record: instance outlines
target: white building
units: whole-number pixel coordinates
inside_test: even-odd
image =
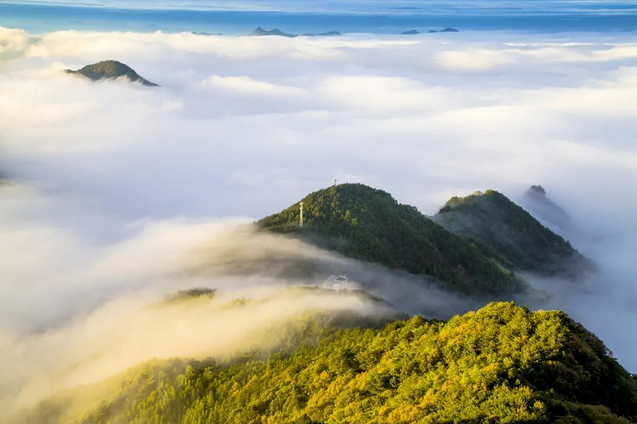
[[[330,275],[320,287],[337,291],[346,290],[351,290],[350,284],[347,276],[343,275]]]

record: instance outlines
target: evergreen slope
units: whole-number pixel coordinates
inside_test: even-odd
[[[265,360],[241,359],[229,364],[178,361],[152,362],[127,374],[118,389],[75,421],[81,423],[189,423],[309,423],[569,423],[626,423],[637,418],[637,381],[614,360],[600,340],[559,311],[532,312],[509,303],[495,303],[445,322],[427,321],[419,317],[396,321],[381,329],[348,329],[334,331],[326,335],[315,345],[306,346],[289,355],[275,355]],[[55,404],[49,403],[48,408],[39,409],[42,424],[55,415]]]
[[[572,247],[570,243],[544,226],[527,212],[499,192],[489,190],[483,193],[479,192],[463,198],[452,197],[433,219],[448,230],[456,234],[476,241],[484,253],[493,257],[512,270],[523,270],[545,275],[576,276],[587,270],[593,270],[593,264]]]
[[[388,193],[359,184],[341,184],[309,194],[302,201],[304,205],[304,228],[299,228],[300,207],[298,203],[279,213],[264,218],[257,223],[274,232],[291,233],[349,257],[382,264],[391,268],[401,269],[417,275],[427,275],[438,279],[448,289],[481,296],[504,294],[523,290],[522,282],[480,251],[473,243],[448,231],[422,214],[414,207],[397,203]]]
[[[94,81],[105,79],[116,79],[122,77],[126,78],[133,82],[139,82],[144,85],[154,87],[159,86],[151,82],[138,75],[132,68],[120,62],[112,60],[107,60],[92,65],[88,65],[77,71],[66,70],[67,73],[78,74],[88,78]]]

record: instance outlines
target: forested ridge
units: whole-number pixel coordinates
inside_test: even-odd
[[[451,198],[433,219],[448,230],[458,235],[466,237],[471,240],[488,256],[495,258],[509,269],[529,271],[543,275],[571,276],[575,277],[585,272],[594,270],[594,264],[582,255],[566,240],[543,225],[522,208],[497,191],[489,190],[482,192],[477,192],[469,196]]]
[[[316,343],[306,343],[297,349],[262,358],[246,355],[229,362],[173,360],[149,362],[119,377],[118,387],[95,404],[83,404],[85,412],[61,420],[62,405],[71,401],[72,392],[43,403],[20,422],[55,423],[235,423],[485,423],[626,423],[637,418],[637,381],[616,362],[599,339],[559,311],[530,311],[510,303],[492,303],[477,311],[454,317],[447,322],[426,320],[418,316],[393,322],[381,328],[342,328],[320,325],[307,327],[310,333],[318,337]]]
[[[502,295],[524,290],[524,284],[516,275],[502,267],[496,260],[487,256],[471,241],[448,231],[425,216],[412,206],[400,204],[388,193],[359,184],[340,184],[312,193],[303,199],[305,227],[299,228],[300,202],[276,214],[261,219],[257,224],[272,231],[295,235],[352,258],[381,264],[389,267],[405,270],[413,274],[431,276],[440,281],[446,289],[479,296]]]
[[[383,300],[360,290],[331,291],[314,287],[292,287],[285,292],[324,298],[331,302],[352,295],[372,309],[361,315],[352,307],[333,314],[311,310],[295,315],[286,324],[260,330],[268,340],[276,333],[276,344],[233,350],[233,356],[202,359],[180,358],[147,361],[105,381],[60,392],[11,418],[10,424],[193,424],[319,424],[500,423],[623,424],[637,421],[637,378],[621,367],[600,339],[560,311],[532,311],[509,302],[494,303],[445,321],[408,317]],[[522,270],[561,272],[559,261],[593,266],[565,240],[549,230],[503,195],[492,191],[450,200],[436,217],[447,229],[410,206],[400,204],[387,193],[358,184],[345,184],[314,192],[303,199],[305,225],[300,227],[300,203],[256,223],[264,229],[301,238],[343,255],[424,276],[433,276],[447,289],[480,296],[523,291],[524,283],[511,271]],[[216,290],[197,288],[173,293],[152,307],[174,311],[216,301]],[[242,308],[268,299],[237,299],[220,304],[218,308]],[[284,302],[294,302],[295,297],[284,297]]]

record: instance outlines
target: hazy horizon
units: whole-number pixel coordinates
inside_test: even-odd
[[[175,32],[190,31],[239,35],[248,33],[259,25],[270,29],[277,27],[287,32],[298,33],[336,31],[347,33],[368,33],[395,34],[414,29],[426,30],[453,27],[466,31],[485,31],[500,30],[545,33],[592,32],[633,32],[637,30],[637,6],[630,2],[604,1],[537,1],[513,2],[508,0],[439,2],[430,0],[407,0],[388,4],[380,1],[300,1],[266,0],[245,2],[208,0],[190,1],[139,1],[133,2],[117,0],[97,1],[48,1],[15,0],[0,2],[0,13],[4,26],[20,28],[39,33],[69,29],[148,32],[159,31]]]

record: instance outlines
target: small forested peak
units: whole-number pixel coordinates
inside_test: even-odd
[[[92,65],[88,65],[77,71],[67,70],[65,71],[68,73],[81,75],[95,81],[106,79],[115,79],[124,77],[133,82],[138,82],[144,85],[156,87],[157,85],[145,79],[139,75],[130,67],[120,62],[113,60],[106,60]]]
[[[485,198],[487,201],[496,203],[504,207],[509,207],[511,202],[502,194],[494,190],[487,190],[484,192],[480,191],[476,191],[469,196],[463,197],[454,196],[447,201],[438,213],[443,213],[459,207],[466,207],[470,208],[473,203],[481,201],[480,199]]]
[[[287,209],[258,221],[258,225],[271,231],[296,235],[325,248],[353,258],[381,264],[391,268],[401,269],[416,275],[429,276],[441,281],[446,288],[475,295],[486,296],[509,294],[524,289],[521,281],[484,254],[471,242],[446,230],[418,211],[415,207],[398,203],[389,193],[360,184],[339,184],[310,194]],[[303,226],[301,226],[301,202],[303,206]]]
[[[332,186],[312,193],[282,212],[264,218],[258,222],[273,231],[284,232],[299,230],[300,220],[300,204],[303,203],[304,219],[304,226],[309,229],[314,225],[323,225],[343,221],[350,225],[355,226],[359,224],[359,218],[364,215],[369,218],[386,213],[392,208],[399,204],[389,193],[357,183],[347,183]]]
[[[489,190],[464,197],[452,197],[433,219],[451,232],[474,240],[486,255],[493,257],[510,269],[530,271],[542,274],[575,277],[594,269],[593,264],[572,247],[570,243],[544,226],[525,210],[497,191]]]

